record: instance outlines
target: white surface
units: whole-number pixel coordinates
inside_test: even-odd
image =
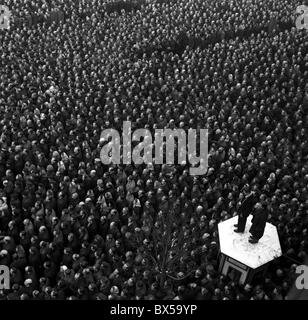
[[[235,229],[234,224],[237,224],[238,216],[229,219],[218,224],[220,247],[221,252],[234,259],[252,268],[257,268],[282,255],[280,244],[276,227],[270,223],[266,223],[264,234],[257,244],[252,244],[248,242],[250,235],[249,231],[251,224],[252,215],[250,215],[247,220],[245,231],[244,233],[235,233],[234,230]]]

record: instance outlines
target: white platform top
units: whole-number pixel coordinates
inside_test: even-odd
[[[248,242],[250,235],[249,231],[251,224],[252,215],[250,215],[247,220],[245,231],[244,233],[235,233],[233,229],[236,229],[233,224],[237,224],[238,218],[237,216],[222,222],[218,224],[220,247],[222,253],[254,269],[259,267],[282,255],[280,244],[276,227],[270,223],[266,223],[264,234],[257,244],[252,244]]]

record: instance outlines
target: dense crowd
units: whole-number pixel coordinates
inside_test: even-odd
[[[265,278],[244,286],[218,273],[219,242],[217,223],[236,215],[241,202],[250,191],[256,191],[259,204],[269,212],[269,221],[277,227],[283,251],[291,260],[302,264],[307,255],[308,197],[308,81],[308,32],[295,29],[294,14],[298,1],[282,0],[249,0],[217,1],[209,0],[143,1],[138,10],[106,12],[106,6],[113,1],[34,0],[30,1],[5,1],[15,16],[37,14],[46,15],[53,9],[64,11],[65,19],[60,23],[41,23],[0,31],[0,145],[0,265],[10,266],[11,290],[0,291],[0,299],[215,299],[284,299],[294,279],[295,265],[280,259],[273,263]],[[139,128],[209,128],[209,169],[205,176],[190,176],[186,165],[103,165],[100,159],[100,133],[107,128],[114,128],[120,131],[124,120],[132,121],[133,130]],[[268,27],[274,18],[277,30],[268,33]]]

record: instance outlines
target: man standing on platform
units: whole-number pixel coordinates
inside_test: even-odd
[[[268,217],[268,212],[260,202],[255,205],[255,209],[253,213],[252,224],[252,225],[249,231],[251,234],[251,236],[249,240],[250,243],[254,244],[258,243],[259,239],[263,236],[266,225],[266,224]]]
[[[242,233],[245,231],[246,222],[249,215],[250,214],[251,214],[255,204],[257,200],[256,193],[257,192],[253,191],[249,193],[242,203],[238,211],[238,224],[234,225],[237,229],[233,230],[235,231],[233,232]]]

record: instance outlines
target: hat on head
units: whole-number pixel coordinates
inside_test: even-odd
[[[8,255],[8,251],[6,250],[1,250],[0,252],[0,256],[4,256]]]
[[[32,279],[27,279],[24,281],[24,285],[27,286],[31,285],[32,283]]]

